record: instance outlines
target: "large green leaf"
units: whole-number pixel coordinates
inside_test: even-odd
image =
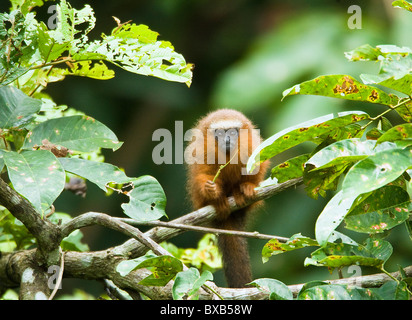
[[[16,88],[9,86],[5,86],[0,88],[0,128],[7,129],[5,128],[19,127],[28,123],[35,115],[40,109],[42,103],[40,100],[29,97],[20,90]]]
[[[334,231],[343,220],[351,208],[353,203],[357,196],[351,196],[343,197],[343,192],[339,191],[327,204],[319,216],[316,222],[315,229],[315,233],[317,242],[322,246],[326,244],[328,240]]]
[[[281,243],[276,239],[269,240],[264,246],[262,250],[262,258],[263,262],[267,262],[270,256],[276,255],[282,253],[287,252],[306,247],[311,246],[318,246],[318,243],[314,240],[307,237],[303,236],[299,233],[294,235],[285,243]]]
[[[129,203],[121,205],[125,214],[134,219],[140,221],[149,221],[158,219],[163,216],[166,216],[165,210],[166,204],[166,197],[162,188],[156,179],[150,176],[143,176],[134,180],[134,189],[128,193],[130,199]]]
[[[317,95],[357,101],[362,101],[393,106],[397,104],[400,98],[392,94],[388,94],[380,89],[360,83],[352,77],[347,75],[327,75],[325,76],[320,76],[312,80],[304,82],[286,90],[283,93],[283,97],[299,94],[302,95]]]
[[[334,135],[339,130],[349,125],[369,118],[368,114],[360,111],[355,111],[351,112],[344,112],[336,114],[331,114],[308,121],[299,124],[295,126],[284,129],[266,140],[254,150],[247,163],[247,170],[251,173],[257,164],[269,159],[282,152],[303,142],[307,141],[320,142],[318,137],[322,136],[326,139],[325,135]]]
[[[86,179],[90,181],[95,184],[104,191],[107,191],[106,187],[108,183],[112,182],[120,184],[132,181],[132,178],[127,177],[124,172],[117,167],[108,163],[97,162],[83,159],[75,158],[59,158],[59,160],[65,170],[69,172],[73,173]]]
[[[310,158],[310,154],[305,154],[298,156],[288,160],[278,165],[272,169],[271,173],[271,177],[277,179],[278,183],[284,182],[294,178],[301,177],[303,174],[306,161]]]
[[[412,125],[411,123],[407,123],[405,124],[398,125],[394,127],[393,127],[386,132],[377,140],[377,144],[380,144],[385,141],[389,141],[393,142],[398,141],[402,141],[402,144],[412,144]]]
[[[396,186],[386,186],[374,191],[353,207],[350,212],[345,218],[346,228],[359,232],[369,233],[370,234],[382,232],[402,223],[409,217],[409,213],[412,209],[412,203],[410,202],[408,193],[400,187]]]
[[[116,270],[118,272],[123,276],[127,275],[129,273],[134,270],[143,268],[147,268],[153,273],[138,283],[142,285],[155,286],[163,286],[167,284],[177,273],[183,270],[183,266],[182,262],[178,259],[172,256],[166,255],[162,256],[158,256],[148,255],[149,256],[140,257],[136,259],[123,261],[117,265]]]
[[[3,157],[8,170],[8,174],[15,190],[29,200],[36,209],[41,213],[48,209],[63,190],[65,183],[65,175],[64,171],[56,157],[51,152],[44,150],[39,150],[35,151],[24,151],[20,153],[14,152],[4,152]]]
[[[404,149],[396,148],[391,148],[371,155],[355,164],[348,172],[342,184],[342,189],[344,197],[355,196],[375,190],[391,182],[397,178],[406,170],[412,167],[412,146]]]
[[[379,74],[362,74],[360,77],[365,84],[376,84],[396,90],[410,96],[412,92],[412,76],[411,72],[412,64],[412,50],[407,47],[398,47],[394,45],[379,45],[374,48],[369,45],[364,45],[344,54],[350,61],[376,61],[380,63],[380,67]]]
[[[391,255],[393,251],[392,247],[389,242],[379,239],[372,239],[368,238],[363,245],[352,245],[344,243],[328,243],[323,247],[315,251],[311,254],[311,258],[305,258],[305,266],[310,265],[328,267],[331,271],[335,268],[339,268],[352,265],[357,265],[381,268]]]
[[[112,148],[115,152],[123,143],[119,142],[115,134],[107,127],[98,121],[90,117],[77,115],[73,116],[51,119],[41,123],[34,128],[31,134],[27,136],[23,146],[24,149],[29,149],[35,146],[41,146],[44,139],[47,139],[50,143],[62,146],[74,151],[87,152],[91,152],[99,150],[99,148]]]
[[[362,288],[351,288],[347,286],[343,285],[335,284],[321,284],[317,285],[311,286],[306,289],[301,291],[298,296],[298,300],[378,300],[383,299],[375,293],[372,289]]]

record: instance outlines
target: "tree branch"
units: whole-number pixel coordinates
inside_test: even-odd
[[[127,258],[125,257],[119,257],[113,249],[96,252],[66,252],[65,259],[65,263],[64,276],[82,279],[96,280],[109,279],[118,287],[127,290],[136,290],[153,299],[159,300],[166,299],[172,299],[172,294],[173,280],[163,287],[152,287],[138,284],[151,273],[145,269],[134,270],[126,276],[122,276],[116,271],[116,267],[119,262]],[[29,261],[33,259],[35,253],[33,249],[19,252],[3,254],[0,258],[0,279],[2,279],[2,272],[5,265],[7,270],[14,270],[12,277],[18,282],[25,268],[19,267],[22,261]],[[226,300],[264,300],[269,298],[269,293],[256,288],[242,288],[236,289],[230,288],[214,287],[214,290]],[[373,288],[381,286],[388,281],[392,281],[391,277],[383,273],[378,274],[332,280],[323,280],[331,284],[339,284],[352,286],[356,285],[365,288]],[[201,291],[199,298],[203,300],[215,299],[217,297],[212,293]],[[298,284],[296,285],[289,285],[288,287],[296,297],[304,284]],[[403,269],[407,277],[412,277],[412,265]],[[395,278],[400,278],[400,272],[394,272],[389,275]]]
[[[156,221],[138,221],[133,219],[127,218],[113,218],[119,220],[134,226],[144,226],[163,227],[168,228],[179,229],[189,231],[194,231],[203,233],[222,234],[238,236],[242,237],[266,240],[276,239],[282,243],[288,242],[289,238],[265,234],[262,234],[256,231],[252,232],[230,230],[214,228],[206,227],[195,226],[155,220]]]
[[[303,178],[296,178],[286,182],[261,188],[257,190],[256,195],[253,200],[251,199],[246,202],[244,206],[238,206],[233,197],[228,197],[230,208],[232,212],[249,205],[257,201],[266,199],[275,195],[291,187],[295,187],[303,182]],[[216,217],[216,212],[213,206],[209,205],[200,209],[173,220],[169,223],[176,224],[194,226],[202,226],[210,224]],[[185,232],[185,230],[162,227],[156,227],[144,233],[156,242],[159,243],[163,241],[166,241],[176,236]],[[124,254],[130,252],[133,258],[143,255],[149,250],[133,239],[131,239],[116,248]]]
[[[12,215],[22,222],[32,235],[36,238],[38,246],[38,250],[40,262],[49,265],[58,263],[59,259],[59,247],[61,239],[58,226],[57,226],[46,219],[42,219],[40,214],[34,209],[31,203],[21,196],[16,191],[9,187],[7,183],[0,178],[0,204],[9,210]]]

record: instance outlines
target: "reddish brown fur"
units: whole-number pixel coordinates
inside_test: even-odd
[[[218,217],[215,225],[219,228],[235,230],[245,230],[246,217],[252,206],[247,207],[230,214],[227,196],[233,196],[239,205],[244,204],[246,199],[253,197],[255,193],[255,189],[263,179],[268,166],[265,162],[261,164],[258,172],[253,175],[242,174],[242,168],[246,165],[241,163],[241,159],[246,159],[252,154],[252,135],[256,135],[257,142],[262,141],[250,120],[238,111],[227,109],[222,109],[209,114],[198,122],[196,128],[201,130],[204,135],[204,150],[207,150],[207,142],[214,142],[215,164],[207,164],[207,153],[203,154],[204,164],[192,164],[188,166],[188,190],[195,209],[208,205],[213,205],[217,211]],[[237,120],[242,122],[242,129],[247,129],[248,139],[248,148],[240,148],[241,151],[236,154],[238,164],[233,164],[234,158],[221,172],[214,184],[212,181],[219,169],[220,165],[217,160],[219,149],[213,136],[210,140],[206,139],[207,130],[212,123],[221,120]],[[229,287],[244,287],[246,283],[252,281],[247,244],[245,238],[219,235],[219,246],[222,253],[225,272]],[[196,140],[190,143],[192,147],[202,142]],[[226,163],[231,159],[231,155],[226,155]],[[247,155],[240,155],[240,152],[247,152]],[[239,137],[238,141],[244,141]]]

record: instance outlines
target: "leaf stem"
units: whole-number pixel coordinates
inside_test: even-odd
[[[219,169],[213,179],[212,182],[215,182],[218,177],[219,176],[221,171],[231,162],[238,152],[238,150],[237,150],[229,161],[223,165],[220,166]]]
[[[363,130],[367,127],[374,121],[380,118],[386,114],[394,110],[408,102],[412,101],[412,100],[409,96],[408,98],[402,99],[400,99],[400,101],[397,105],[393,106],[388,106],[389,108],[377,116],[375,117],[370,117],[369,120],[370,120],[366,125],[361,128],[361,130]]]

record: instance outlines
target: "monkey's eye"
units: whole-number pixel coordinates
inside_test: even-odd
[[[234,128],[230,129],[227,131],[227,134],[233,137],[239,136],[238,135],[238,130]]]
[[[225,135],[225,131],[221,129],[219,129],[215,131],[215,137],[217,138],[224,137]]]

